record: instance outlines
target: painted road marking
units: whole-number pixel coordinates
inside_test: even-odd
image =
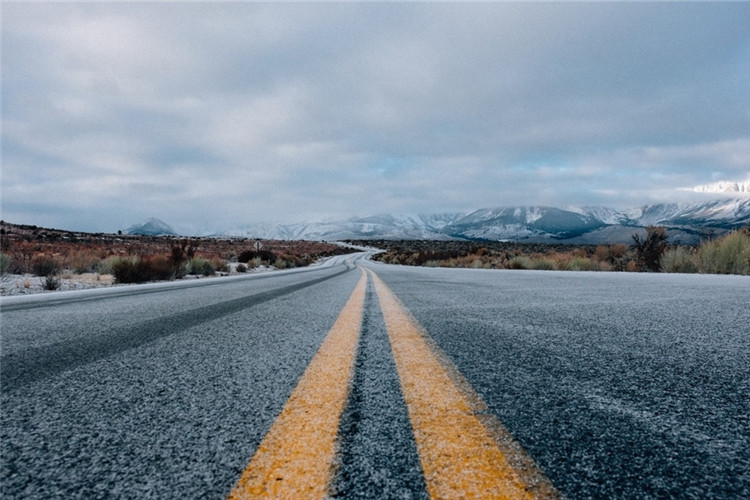
[[[341,313],[272,427],[258,448],[250,463],[229,495],[229,499],[272,498],[287,498],[292,499],[323,498],[327,495],[330,482],[333,475],[337,449],[336,442],[340,418],[347,401],[363,315],[367,277],[363,269],[362,276]]]
[[[429,495],[432,499],[505,498],[509,499],[556,498],[559,494],[526,453],[515,443],[499,421],[490,415],[486,406],[458,371],[429,339],[427,333],[376,274],[370,271],[373,279],[388,333],[415,437]]]

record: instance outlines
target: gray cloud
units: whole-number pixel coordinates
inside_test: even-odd
[[[116,230],[153,214],[190,230],[208,230],[259,220],[299,220],[384,212],[435,212],[511,204],[603,204],[621,206],[680,195],[676,189],[723,179],[739,180],[750,177],[750,41],[746,27],[750,5],[742,3],[260,4],[229,3],[163,4],[5,4],[3,8],[3,218],[75,229]]]

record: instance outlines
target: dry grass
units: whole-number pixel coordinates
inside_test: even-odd
[[[628,263],[636,260],[636,255],[625,245],[580,246],[556,244],[526,244],[515,242],[490,242],[434,241],[430,242],[420,241],[381,242],[369,243],[374,246],[384,245],[386,251],[373,257],[381,262],[418,266],[493,269],[579,270],[584,271],[595,271],[626,270]]]
[[[358,245],[368,245],[386,249],[383,253],[376,255],[375,259],[387,263],[417,266],[492,269],[523,269],[589,271],[619,271],[634,272],[647,270],[636,248],[618,244],[596,246],[508,242],[426,241],[353,241]],[[698,247],[684,246],[664,247],[658,270],[664,272],[737,274],[750,274],[750,229],[730,233],[714,241],[706,241]]]
[[[0,225],[1,247],[0,260],[3,273],[45,275],[43,276],[75,275],[112,276],[117,268],[127,267],[128,263],[139,262],[137,281],[178,278],[192,272],[203,275],[235,272],[228,263],[236,262],[239,255],[253,251],[257,240],[236,238],[185,238],[166,236],[142,236],[71,232],[25,225],[10,224],[3,221]],[[280,267],[295,267],[308,265],[320,258],[350,252],[341,246],[320,242],[262,240],[263,253],[272,257],[268,265],[278,260]],[[262,263],[253,261],[251,267],[256,267]]]

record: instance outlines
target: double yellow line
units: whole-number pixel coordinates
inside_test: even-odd
[[[497,419],[491,416],[481,399],[398,299],[374,272],[368,271],[372,277],[383,314],[418,450],[428,492],[432,499],[481,498],[527,499],[560,497],[553,486]],[[278,417],[230,494],[229,499],[274,498],[303,499],[327,497],[336,469],[337,438],[340,420],[349,394],[364,309],[367,274],[363,268],[361,277],[346,305]]]

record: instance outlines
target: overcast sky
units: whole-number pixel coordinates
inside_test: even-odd
[[[294,222],[386,213],[432,213],[511,205],[603,205],[617,208],[684,198],[681,188],[723,180],[750,179],[750,3],[375,3],[265,4],[231,3],[2,3],[2,217],[7,221],[68,229],[113,232],[155,215],[183,231],[217,230],[260,221]]]

